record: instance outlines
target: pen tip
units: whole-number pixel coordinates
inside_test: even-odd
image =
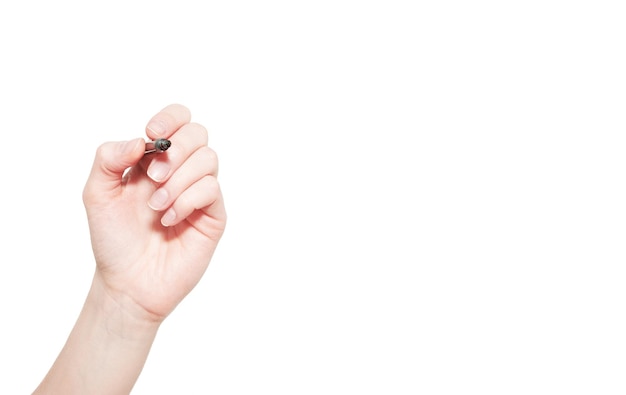
[[[171,141],[167,139],[159,139],[155,141],[154,145],[157,150],[162,151],[166,151],[171,145]]]

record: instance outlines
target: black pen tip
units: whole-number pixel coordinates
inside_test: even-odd
[[[171,145],[171,141],[167,139],[159,139],[154,142],[154,147],[159,151],[166,151]]]

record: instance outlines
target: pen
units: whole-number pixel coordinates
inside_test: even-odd
[[[146,142],[145,146],[145,150],[144,154],[147,154],[155,152],[159,153],[162,152],[166,151],[171,145],[171,141],[167,139],[156,139],[158,140],[150,141]]]

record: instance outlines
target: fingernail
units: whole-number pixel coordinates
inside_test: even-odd
[[[161,220],[161,224],[166,227],[172,224],[176,218],[176,213],[171,207],[163,216]]]
[[[148,202],[148,206],[154,210],[158,210],[162,209],[165,205],[168,199],[168,195],[167,191],[163,188],[160,188],[155,191],[151,197]]]
[[[156,136],[160,136],[166,133],[166,126],[164,122],[159,120],[151,120],[146,127],[149,130],[153,132]]]
[[[159,182],[163,181],[169,173],[170,167],[168,163],[157,160],[154,160],[150,165],[147,172],[148,176],[154,180],[154,181]]]

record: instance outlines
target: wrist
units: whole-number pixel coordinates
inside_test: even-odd
[[[163,319],[148,312],[140,306],[127,295],[110,289],[100,275],[96,270],[86,302],[85,307],[101,317],[101,322],[105,325],[107,330],[126,339],[133,338],[139,336],[154,336],[160,325]]]
[[[120,296],[114,296],[109,293],[100,278],[96,275],[79,317],[63,349],[50,370],[34,394],[62,393],[70,395],[77,394],[96,394],[129,393],[141,371],[158,330],[160,322],[146,319],[135,313],[132,302]]]

